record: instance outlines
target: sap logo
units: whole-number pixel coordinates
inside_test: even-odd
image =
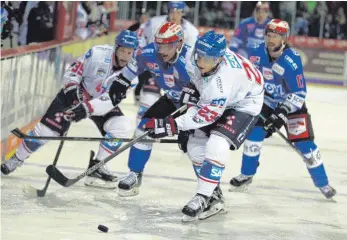
[[[104,62],[105,60],[105,63],[111,63],[111,58],[105,58]]]
[[[221,178],[222,176],[223,171],[221,169],[217,168],[214,168],[214,166],[211,170],[211,176],[214,177]]]
[[[282,89],[282,85],[278,85],[267,83],[264,84],[264,85],[266,92],[270,94],[271,95],[273,94],[275,96],[280,96],[285,94],[284,90]]]
[[[294,62],[292,58],[287,55],[286,54],[285,58],[291,65],[294,71],[295,70],[298,68],[298,67],[296,63]]]
[[[219,99],[213,99],[211,102],[211,106],[222,108],[226,102],[226,98],[221,98]]]

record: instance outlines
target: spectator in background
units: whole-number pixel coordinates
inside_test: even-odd
[[[140,25],[148,21],[150,17],[148,13],[144,11],[146,10],[144,9],[143,8],[142,13],[139,18],[139,21],[138,21],[134,24],[129,27],[128,30],[133,31],[137,31],[139,29]]]
[[[20,4],[20,8],[22,16],[22,21],[20,25],[19,32],[19,45],[23,46],[26,45],[27,45],[27,41],[28,23],[28,18],[29,14],[32,9],[33,8],[37,7],[37,5],[39,1],[22,1]]]
[[[249,50],[256,47],[260,44],[264,42],[264,30],[267,24],[270,20],[269,15],[269,4],[266,2],[258,2],[254,11],[254,17],[250,17],[245,19],[241,21],[237,29],[235,30],[233,38],[231,40],[229,48],[233,51],[247,58]]]
[[[19,22],[23,21],[22,20],[22,17],[19,10],[19,2],[3,2],[5,1],[1,2],[1,8],[4,9],[4,13],[6,12],[7,16],[7,20],[2,26],[2,31],[1,35],[2,43],[1,41],[2,47],[3,48],[13,48],[18,46],[19,28]]]
[[[54,36],[53,19],[53,14],[51,11],[50,5],[46,2],[44,1],[40,1],[37,6],[30,11],[28,18],[28,23],[27,44],[29,44],[35,42],[43,42],[53,40]]]
[[[337,25],[337,39],[346,39],[347,35],[347,31],[346,16],[344,12],[344,11],[343,7],[341,7],[337,10],[337,14],[335,16],[336,21]]]
[[[90,8],[85,9],[83,6],[83,3],[79,3],[78,6],[77,10],[76,29],[75,34],[83,40],[87,39],[88,38],[92,35],[92,32],[87,28],[88,22],[88,15],[87,11]]]

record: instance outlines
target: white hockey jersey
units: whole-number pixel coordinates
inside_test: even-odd
[[[193,61],[188,61],[187,66],[191,75],[191,81],[200,93],[200,98],[197,106],[193,106],[188,109],[186,114],[175,119],[179,130],[197,129],[212,124],[222,116],[225,110],[231,108],[255,116],[259,114],[263,105],[264,93],[264,81],[262,75],[250,61],[240,56],[229,50],[228,49],[222,61],[213,75],[206,77],[202,77],[200,71]]]
[[[114,107],[109,97],[108,90],[112,83],[108,77],[114,73],[115,73],[113,66],[115,65],[115,47],[108,45],[98,45],[93,47],[83,56],[77,59],[66,71],[63,77],[64,85],[73,84],[81,84],[83,88],[88,94],[87,97],[84,93],[84,101],[89,100],[93,110],[92,115],[99,116],[103,115],[112,110]],[[132,81],[132,87],[136,86],[138,80],[137,78]],[[121,70],[117,71],[120,75]]]
[[[154,42],[155,34],[158,29],[163,23],[167,22],[167,15],[162,15],[164,16],[156,16],[152,18],[148,21],[140,25],[140,27],[138,31],[139,43],[140,47],[143,47],[153,42]],[[184,34],[184,43],[190,46],[194,47],[196,41],[198,36],[199,36],[199,32],[197,28],[191,23],[185,19],[182,19],[182,26]]]

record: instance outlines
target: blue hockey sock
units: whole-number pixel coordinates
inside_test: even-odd
[[[146,164],[150,157],[152,149],[148,150],[143,150],[139,149],[134,146],[133,145],[130,150],[128,162],[128,166],[131,171],[137,172],[141,172],[143,171]]]
[[[266,132],[263,128],[264,127],[255,126],[247,138],[244,143],[244,149],[243,153],[242,162],[241,173],[244,175],[249,176],[253,176],[256,172],[259,162],[260,152],[264,138],[265,138]]]

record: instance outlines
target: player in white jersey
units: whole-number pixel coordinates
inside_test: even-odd
[[[191,105],[185,114],[175,119],[168,117],[164,119],[151,119],[146,125],[146,129],[150,131],[150,136],[155,138],[175,135],[180,131],[195,130],[189,138],[187,148],[189,157],[192,161],[193,167],[198,180],[197,195],[181,210],[184,214],[183,221],[191,221],[197,218],[204,219],[222,211],[224,207],[224,199],[219,185],[228,157],[229,150],[238,150],[257,121],[263,102],[264,92],[262,75],[253,65],[250,61],[226,49],[226,41],[224,36],[213,31],[209,31],[197,40],[193,53],[194,61],[191,61],[191,67],[187,62],[187,66],[191,74],[191,85],[183,89],[181,97],[181,103]]]
[[[166,22],[173,22],[176,24],[181,25],[184,35],[184,43],[190,46],[194,46],[196,40],[199,35],[198,29],[191,23],[187,20],[183,18],[183,13],[185,6],[185,2],[181,1],[172,1],[168,3],[168,15],[156,16],[152,18],[148,21],[140,25],[138,32],[139,42],[140,47],[144,47],[149,44],[154,42],[155,34],[159,28],[161,26]],[[155,81],[150,72],[147,71],[140,75],[139,76],[139,83],[136,88],[134,96],[136,104],[140,105],[139,113],[144,111],[142,110],[155,102],[152,101],[153,98],[158,99],[160,96],[160,89],[155,83]],[[139,120],[141,117],[139,114]]]
[[[130,128],[128,121],[118,106],[113,106],[111,101],[108,96],[107,88],[110,84],[106,82],[108,76],[122,69],[128,62],[131,58],[133,52],[138,46],[138,40],[136,34],[128,30],[124,30],[116,37],[116,47],[108,45],[100,45],[92,47],[85,55],[79,58],[68,68],[63,77],[64,85],[53,101],[45,114],[41,120],[29,134],[33,136],[65,136],[73,120],[77,122],[85,118],[90,117],[94,122],[103,136],[107,138],[125,138]],[[12,172],[19,166],[21,166],[25,159],[47,142],[44,140],[25,139],[20,145],[16,152],[8,161],[1,165],[1,172],[7,175]],[[112,174],[105,167],[101,167],[86,178],[85,184],[88,186],[95,186],[105,188],[116,188],[115,184],[117,177]],[[118,149],[121,143],[117,143],[102,141],[95,159],[94,158],[94,152],[91,153],[89,167],[93,166],[111,154]]]

